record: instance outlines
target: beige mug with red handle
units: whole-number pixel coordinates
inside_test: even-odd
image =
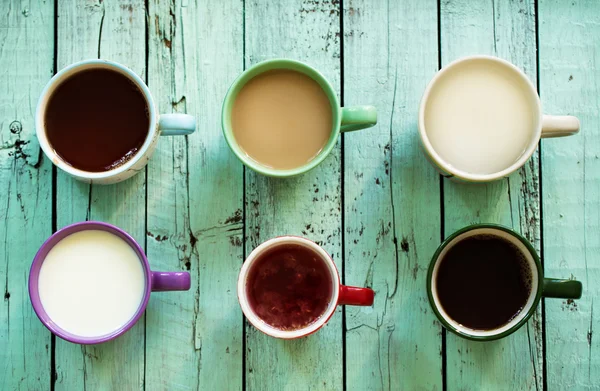
[[[341,284],[337,268],[330,255],[322,248],[314,242],[304,238],[295,236],[283,236],[268,240],[254,249],[246,259],[239,274],[237,290],[239,303],[245,316],[252,325],[262,332],[270,336],[282,339],[295,339],[307,336],[317,331],[325,325],[333,315],[338,305],[372,306],[374,299],[374,291],[368,288],[354,287]],[[314,258],[319,261],[324,268],[331,287],[331,294],[324,312],[312,322],[305,326],[297,329],[288,329],[284,330],[271,325],[261,318],[253,307],[249,298],[248,285],[249,277],[257,265],[257,261],[266,253],[279,247],[293,245],[301,246],[313,253]]]

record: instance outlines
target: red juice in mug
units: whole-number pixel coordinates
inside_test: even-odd
[[[307,247],[296,244],[284,244],[268,250],[257,259],[249,272],[246,288],[249,304],[253,311],[265,322],[273,327],[283,330],[294,330],[304,328],[321,317],[327,309],[332,295],[333,284],[331,274],[326,264],[317,253]]]

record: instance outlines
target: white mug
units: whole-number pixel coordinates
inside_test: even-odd
[[[342,285],[337,268],[330,255],[321,247],[312,241],[305,238],[294,236],[281,236],[266,241],[253,250],[244,262],[239,275],[237,289],[238,298],[242,311],[250,323],[263,333],[276,338],[285,339],[295,339],[304,337],[314,333],[323,327],[333,315],[338,305],[372,306],[374,299],[374,293],[373,289]],[[316,320],[303,328],[291,330],[284,330],[271,326],[260,318],[250,305],[247,292],[247,284],[248,276],[256,260],[268,250],[283,245],[294,244],[308,248],[313,251],[326,266],[329,271],[332,284],[332,293],[327,307],[324,313]]]
[[[566,136],[578,133],[580,125],[579,120],[572,116],[557,116],[543,115],[541,103],[535,87],[523,72],[508,61],[492,56],[479,55],[465,57],[452,62],[440,70],[429,83],[421,100],[418,120],[420,139],[426,156],[443,176],[467,182],[486,182],[500,179],[506,177],[524,165],[534,152],[541,138]],[[514,84],[523,94],[529,105],[533,110],[534,128],[529,132],[530,136],[526,147],[520,156],[511,164],[496,172],[483,174],[469,172],[458,168],[448,162],[435,150],[429,137],[425,119],[428,113],[430,100],[433,91],[443,82],[459,74],[461,69],[466,69],[475,62],[489,62],[490,67],[499,67],[513,78]],[[523,148],[515,144],[515,148]]]
[[[77,179],[88,183],[101,184],[112,184],[130,178],[145,167],[153,153],[160,135],[187,135],[193,133],[196,128],[196,122],[193,116],[185,114],[166,114],[158,115],[156,106],[148,88],[139,76],[123,65],[111,61],[94,59],[75,63],[66,67],[57,73],[48,83],[45,87],[38,102],[35,119],[36,133],[41,147],[47,157],[59,168]],[[118,72],[126,77],[139,88],[146,101],[149,112],[150,126],[146,138],[139,151],[129,160],[123,164],[113,169],[101,172],[88,172],[74,167],[67,163],[54,151],[47,138],[44,120],[46,108],[50,97],[54,91],[64,80],[77,73],[91,69],[108,69]]]

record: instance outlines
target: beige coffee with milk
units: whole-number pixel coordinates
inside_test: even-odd
[[[305,74],[290,70],[271,70],[255,77],[244,86],[236,97],[231,114],[233,134],[238,144],[249,157],[265,166],[275,169],[293,169],[303,166],[317,156],[327,143],[332,133],[333,123],[332,106],[326,94],[317,82]]]

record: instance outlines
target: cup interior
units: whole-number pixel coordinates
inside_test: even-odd
[[[238,280],[238,299],[241,307],[244,314],[251,324],[264,333],[273,337],[284,339],[293,339],[306,336],[315,332],[325,324],[331,317],[336,309],[339,297],[339,289],[340,283],[338,271],[331,257],[319,246],[315,243],[307,239],[293,236],[286,236],[272,239],[263,243],[253,250],[244,263],[241,269]],[[304,328],[292,330],[283,330],[274,327],[264,321],[258,316],[250,305],[247,295],[247,282],[249,274],[253,267],[256,260],[266,251],[278,246],[287,244],[291,244],[300,245],[310,249],[317,254],[327,267],[330,273],[332,285],[332,295],[325,311],[318,319]]]
[[[419,115],[419,130],[426,154],[444,171],[467,181],[483,182],[497,179],[508,175],[523,165],[531,156],[535,150],[541,135],[541,125],[542,117],[541,104],[535,87],[523,72],[512,64],[500,58],[489,56],[470,56],[455,61],[442,68],[429,83],[422,98]],[[492,158],[493,153],[504,151],[503,156],[509,155],[513,157],[512,163],[507,163],[502,168],[494,167],[495,172],[481,173],[474,169],[468,169],[460,164],[454,164],[447,152],[439,147],[452,143],[457,138],[448,133],[442,141],[438,141],[428,128],[428,122],[454,123],[459,120],[465,124],[472,122],[477,124],[487,121],[488,115],[484,112],[474,112],[467,117],[454,115],[456,111],[445,112],[439,110],[441,101],[451,105],[462,105],[463,99],[456,99],[454,92],[462,89],[469,90],[478,85],[481,91],[481,85],[489,80],[502,80],[502,85],[520,97],[519,106],[523,110],[510,115],[503,116],[518,118],[519,113],[531,113],[525,118],[530,119],[527,133],[521,132],[516,133],[517,137],[504,132],[498,134],[496,145],[509,145],[513,149],[491,148],[492,154],[481,152],[484,160]],[[477,101],[486,100],[491,107],[502,107],[502,112],[510,110],[508,105],[504,108],[505,99],[496,96],[494,92],[502,93],[491,86],[485,85],[490,92],[476,97]],[[475,143],[462,142],[454,148],[456,156],[469,156],[467,150],[478,147]],[[462,75],[472,75],[476,72],[489,75],[489,79],[473,79],[463,80]]]
[[[116,175],[126,171],[133,166],[150,146],[157,130],[157,126],[158,120],[152,97],[148,88],[140,77],[128,68],[120,64],[114,62],[103,60],[87,60],[67,66],[56,74],[45,87],[38,102],[35,119],[37,137],[41,147],[44,152],[53,163],[68,173],[76,177],[91,179],[98,179]],[[139,150],[127,161],[121,165],[110,170],[99,172],[91,172],[82,170],[67,163],[56,152],[50,143],[46,134],[45,123],[45,114],[47,105],[54,91],[66,80],[77,73],[93,69],[109,69],[119,73],[129,79],[132,83],[138,87],[145,99],[149,117],[149,128],[145,141]]]
[[[222,113],[222,123],[225,139],[234,153],[245,165],[262,174],[274,177],[289,177],[305,172],[317,166],[328,155],[335,145],[340,131],[341,115],[340,106],[335,92],[330,84],[320,72],[305,64],[297,61],[286,59],[276,59],[262,62],[255,65],[243,72],[234,82],[229,89],[224,101]],[[237,96],[246,84],[255,77],[271,70],[290,70],[299,72],[309,77],[318,83],[328,97],[332,113],[332,127],[329,139],[319,154],[304,165],[291,169],[275,169],[259,162],[249,156],[239,145],[236,139],[232,128],[231,113]]]
[[[522,240],[507,230],[489,227],[483,227],[479,228],[475,228],[464,231],[448,241],[435,258],[433,268],[429,282],[430,290],[430,297],[435,310],[445,326],[461,335],[475,339],[493,339],[507,334],[513,331],[528,319],[532,307],[536,305],[539,300],[542,287],[539,282],[541,279],[541,271],[532,252]],[[524,256],[530,269],[532,280],[530,294],[526,303],[521,311],[508,323],[498,328],[489,330],[480,330],[471,328],[463,325],[456,321],[445,311],[440,302],[437,289],[437,279],[439,267],[445,256],[452,247],[463,240],[476,235],[487,235],[499,237],[508,241],[518,248]]]
[[[132,327],[142,315],[147,305],[149,299],[151,288],[151,284],[150,280],[151,272],[143,251],[137,242],[129,235],[116,227],[106,223],[93,221],[76,223],[63,228],[51,236],[40,248],[34,258],[30,271],[28,287],[31,301],[35,312],[42,323],[54,334],[61,338],[74,343],[83,344],[95,344],[105,342],[113,339],[122,334]],[[133,317],[126,323],[116,330],[108,334],[104,335],[89,337],[76,335],[63,329],[52,320],[43,307],[40,297],[38,285],[38,279],[43,262],[50,251],[55,245],[68,236],[74,233],[85,230],[99,230],[109,232],[117,236],[131,246],[139,258],[143,268],[145,277],[145,288],[143,299]]]

